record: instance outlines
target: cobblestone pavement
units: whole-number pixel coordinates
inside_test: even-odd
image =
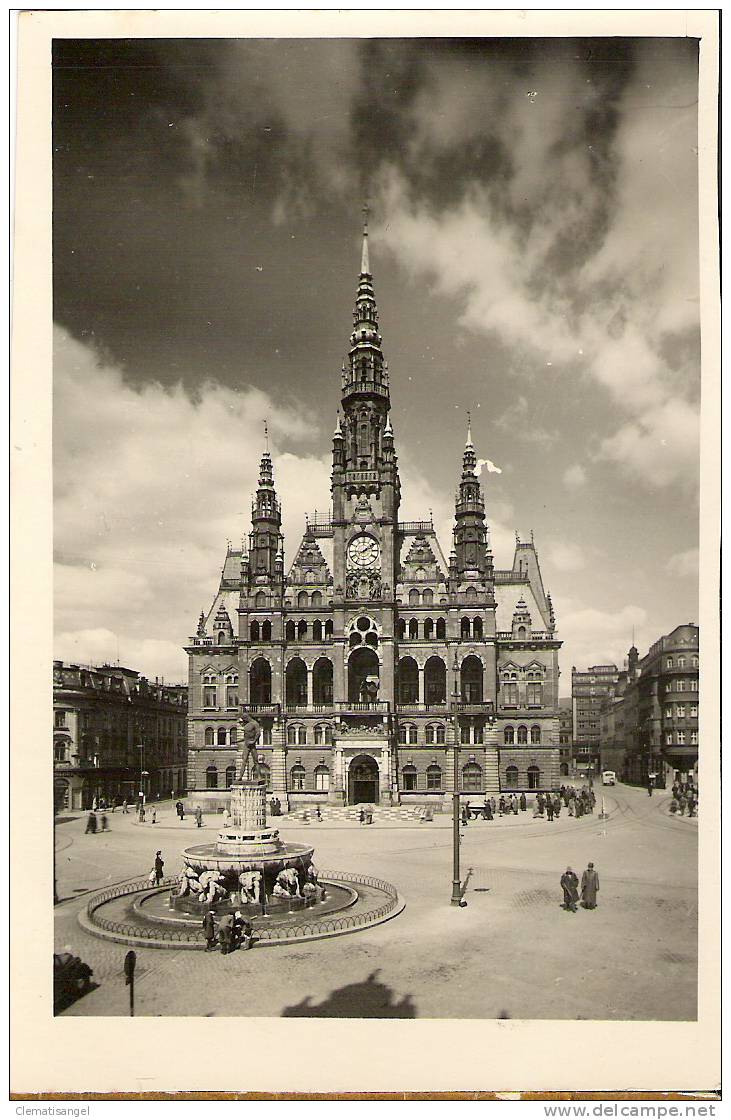
[[[257,948],[227,956],[184,950],[138,950],[136,1009],[138,1015],[209,1015],[607,1019],[693,1019],[696,1007],[697,821],[668,816],[669,796],[620,785],[605,793],[609,819],[561,817],[558,822],[522,817],[471,823],[461,833],[462,879],[467,879],[466,908],[451,907],[451,821],[447,815],[431,823],[381,822],[366,828],[348,820],[306,824],[289,819],[276,822],[288,838],[315,843],[317,866],[383,877],[396,885],[408,903],[401,916],[371,930],[299,946]],[[111,832],[85,836],[83,816],[57,826],[57,879],[62,902],[56,909],[56,944],[69,947],[92,966],[98,988],[67,1009],[65,1015],[126,1015],[129,1009],[121,968],[127,947],[86,935],[76,921],[86,891],[132,876],[146,874],[159,847],[170,872],[179,866],[178,850],[198,837],[212,839],[218,823],[212,817],[200,832],[192,821],[177,822],[171,805],[162,803],[156,825],[137,825],[133,816],[110,815]],[[589,859],[598,867],[601,885],[598,910],[568,914],[561,908],[560,875],[568,863],[580,874]]]

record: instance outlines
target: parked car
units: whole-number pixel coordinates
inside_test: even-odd
[[[54,953],[53,958],[54,1011],[60,1010],[69,1005],[90,989],[93,970],[78,957],[68,952]]]
[[[616,785],[616,776],[615,771],[607,770],[602,772],[602,785]]]

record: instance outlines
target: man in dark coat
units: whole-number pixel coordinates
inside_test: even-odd
[[[569,865],[561,877],[560,884],[562,888],[564,897],[563,908],[571,912],[576,912],[576,904],[578,900],[578,878]]]
[[[234,919],[233,914],[227,913],[219,920],[218,935],[221,953],[225,955],[233,950],[234,928]]]
[[[164,862],[161,856],[161,851],[157,851],[156,854],[154,864],[156,886],[162,881],[163,877]]]
[[[553,822],[554,814],[554,807],[552,799],[548,796],[546,803],[546,810],[547,818],[549,822]]]
[[[526,811],[527,807],[527,803],[525,793],[521,792],[519,801],[520,811]]]
[[[597,904],[596,896],[599,889],[599,883],[598,874],[594,868],[594,864],[590,861],[587,868],[583,873],[581,883],[581,894],[582,906],[586,909],[595,909]]]
[[[202,925],[206,942],[206,951],[214,951],[216,942],[216,932],[214,918],[214,911],[209,910],[205,915],[202,921]]]

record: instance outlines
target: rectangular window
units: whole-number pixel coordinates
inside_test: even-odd
[[[330,782],[330,775],[328,770],[322,767],[317,767],[315,773],[315,787],[316,791],[325,792],[329,790]]]
[[[441,780],[442,776],[441,769],[437,767],[429,767],[427,770],[427,790],[441,790]]]
[[[680,746],[685,744],[685,731],[679,730],[677,733],[677,742]]]
[[[474,735],[473,742],[476,744],[483,744],[484,740],[484,730],[482,725],[480,724],[474,726]]]
[[[56,746],[54,749],[54,761],[59,763],[67,761],[67,747],[64,745],[60,746]]]
[[[685,704],[677,704],[676,707],[676,714],[677,718],[685,718]]]
[[[66,712],[62,710],[57,710],[55,713],[55,726],[61,728],[65,727]]]
[[[216,708],[216,695],[217,691],[215,686],[205,686],[203,690],[203,708]]]
[[[538,683],[528,683],[527,688],[527,703],[529,707],[540,707],[542,704],[542,684]]]
[[[227,708],[238,708],[238,695],[237,686],[227,686],[226,695],[226,704]]]
[[[518,688],[517,683],[511,682],[505,682],[503,685],[503,707],[518,707]]]
[[[690,732],[690,743],[693,745],[697,745],[698,741],[698,731],[694,730]]]
[[[671,732],[667,732],[669,733],[666,733],[666,745],[672,745],[673,741],[673,737]]]
[[[460,742],[463,744],[470,744],[470,728],[468,724],[463,724],[460,728]]]
[[[417,787],[417,774],[415,770],[411,768],[405,768],[402,772],[403,791],[409,792],[416,791]]]
[[[665,716],[667,719],[671,719],[673,714],[673,711],[672,706],[669,706],[665,708]]]
[[[697,705],[694,704],[690,706],[689,713],[691,718],[697,718],[698,714],[698,710]]]
[[[272,730],[271,726],[264,726],[262,729],[261,741],[263,745],[271,745],[272,741]]]

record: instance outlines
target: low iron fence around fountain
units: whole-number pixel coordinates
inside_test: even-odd
[[[273,926],[257,925],[258,914],[253,921],[255,941],[279,941],[344,932],[373,924],[387,917],[399,904],[398,892],[392,884],[374,877],[321,870],[319,877],[322,881],[367,886],[384,892],[388,898],[381,905],[361,913],[354,913]],[[206,940],[202,929],[167,929],[163,925],[147,926],[139,922],[108,918],[98,913],[100,907],[115,899],[142,892],[174,888],[178,883],[178,877],[166,877],[156,887],[147,879],[129,880],[94,893],[88,900],[85,908],[88,921],[91,925],[112,935],[147,939],[165,943],[203,944]]]

